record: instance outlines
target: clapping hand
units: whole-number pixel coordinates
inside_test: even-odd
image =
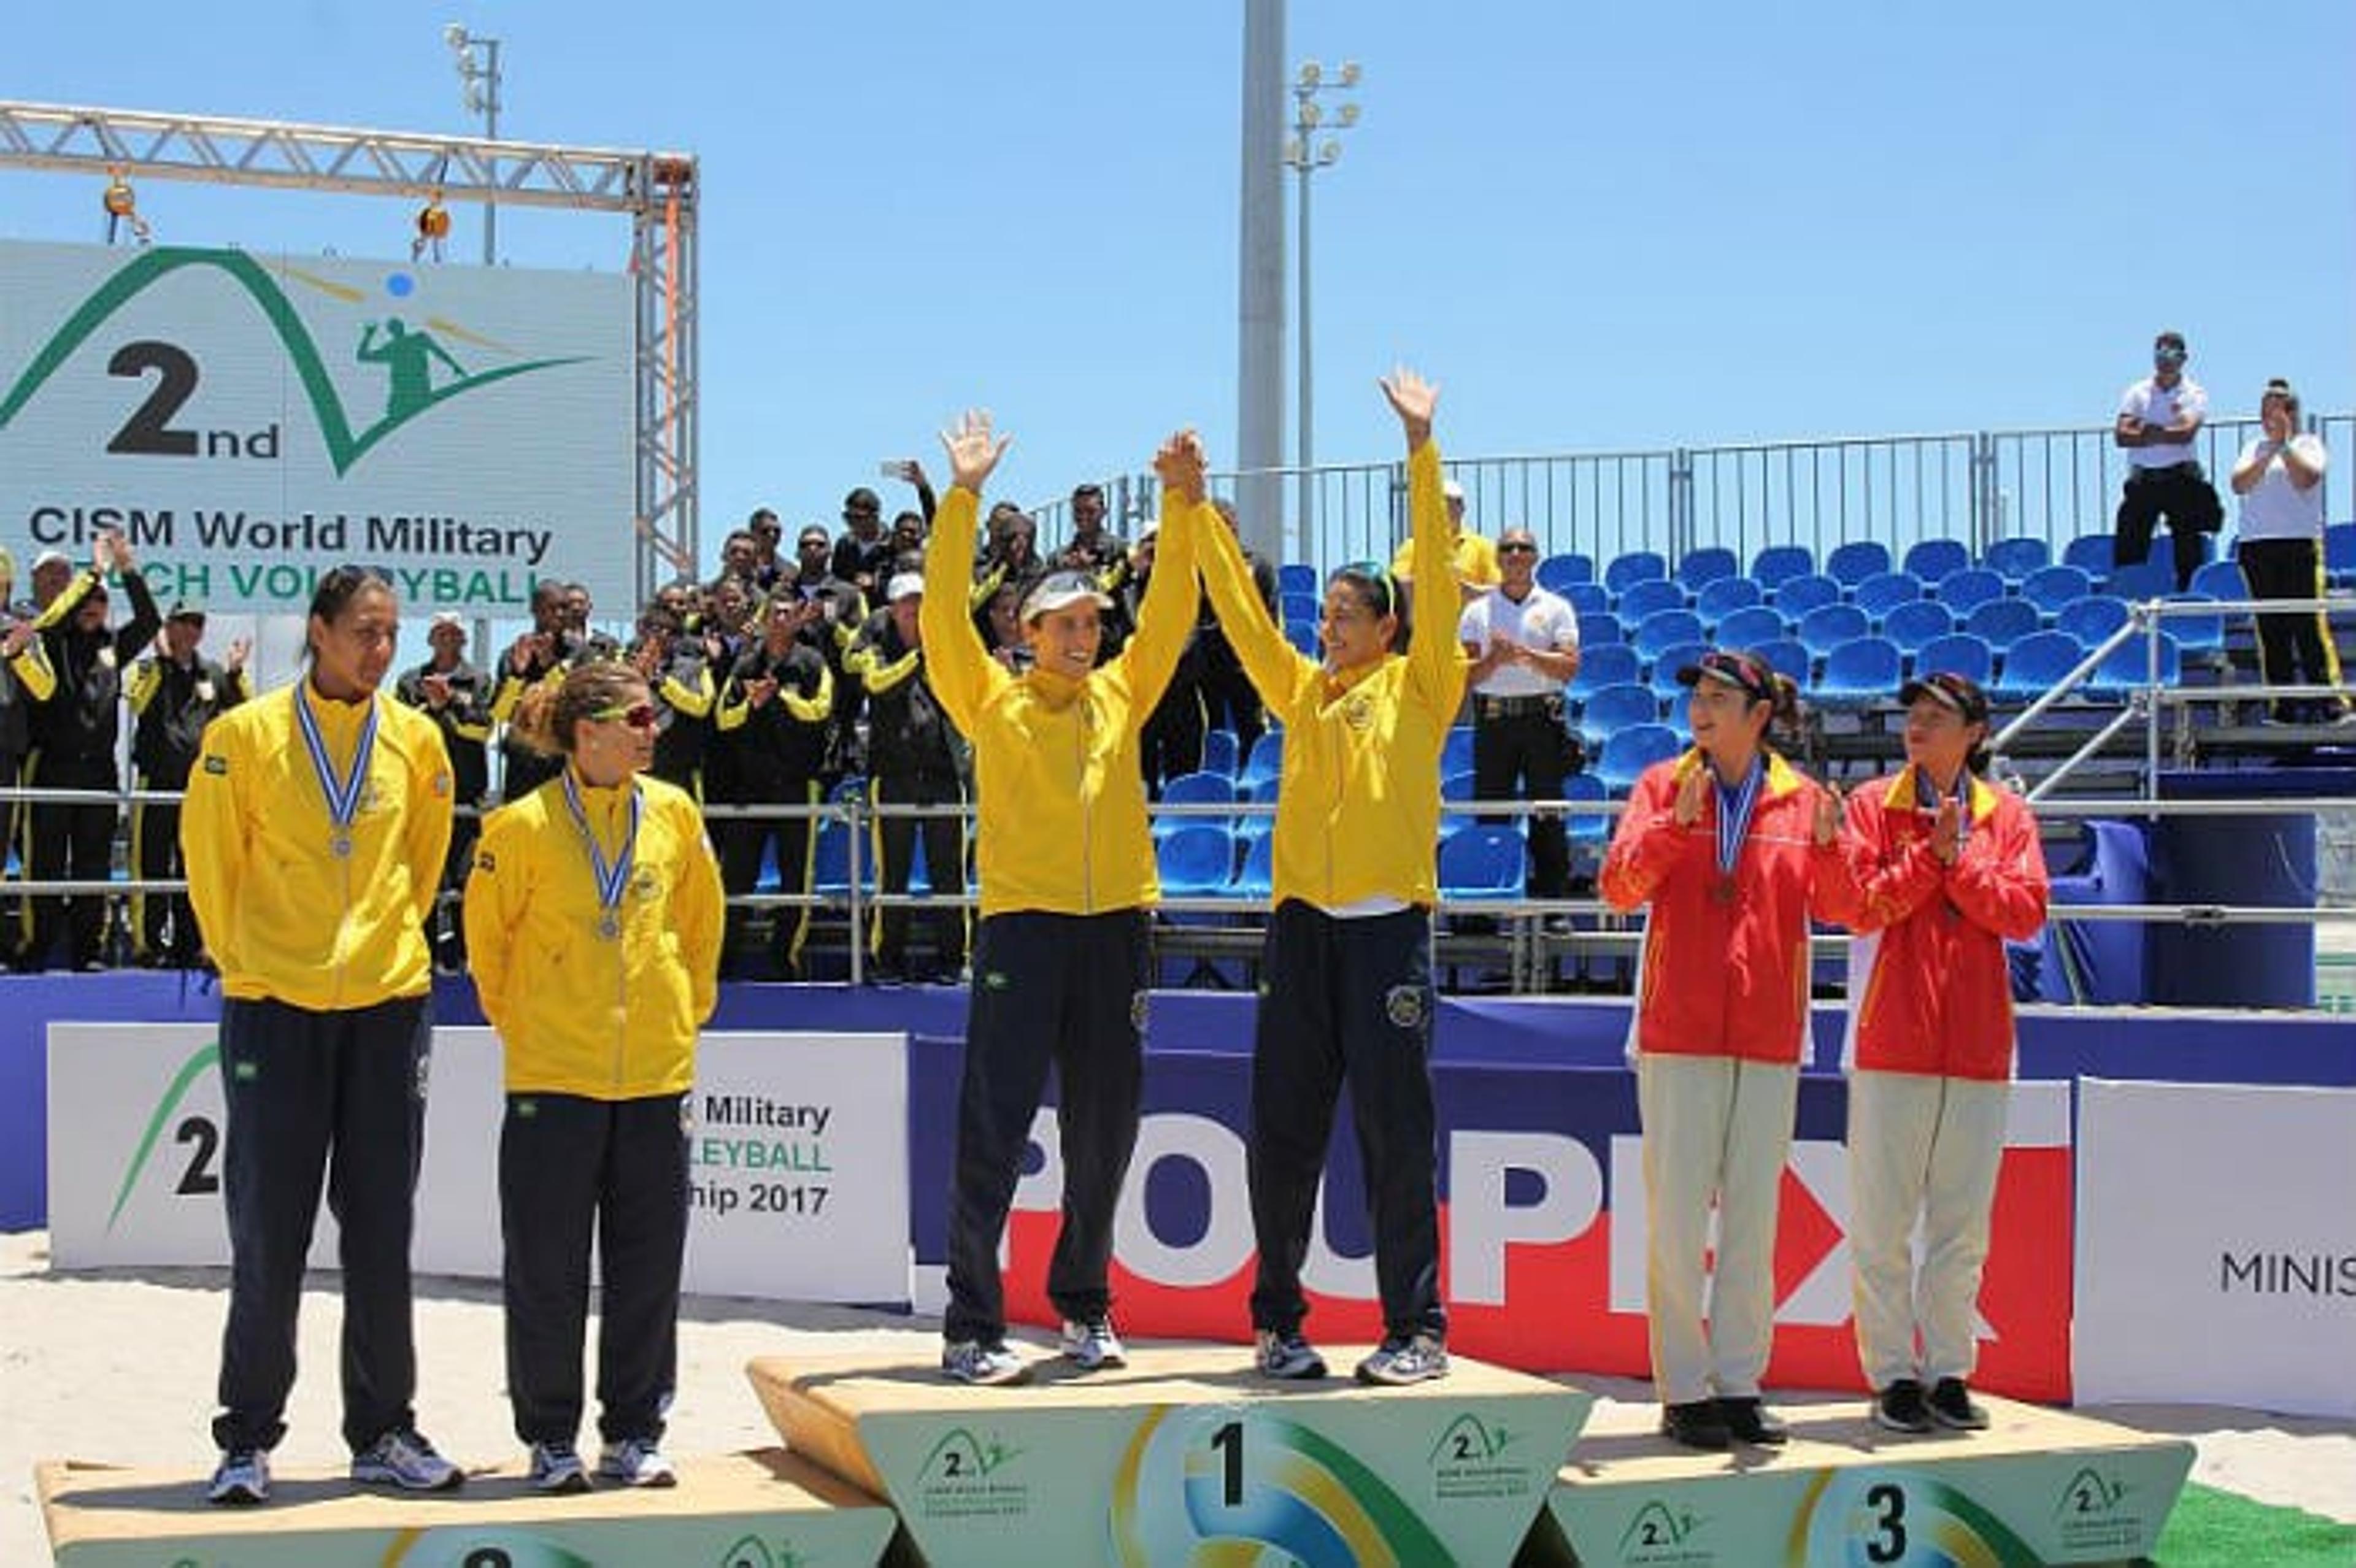
[[[1813,821],[1814,841],[1818,848],[1828,848],[1837,841],[1843,823],[1843,797],[1837,785],[1828,782],[1819,785],[1814,804]]]
[[[231,641],[225,652],[223,667],[227,673],[235,674],[242,668],[251,655],[252,644],[249,638],[240,637]]]
[[[766,676],[745,683],[744,688],[745,696],[750,706],[757,709],[765,706],[776,697],[779,688],[777,679],[773,676]]]
[[[1439,393],[1438,384],[1428,382],[1416,372],[1403,366],[1396,368],[1388,378],[1379,379],[1378,385],[1401,421],[1410,451],[1419,448],[1430,437]]]
[[[1697,766],[1689,773],[1678,788],[1674,805],[1674,820],[1678,827],[1691,829],[1698,821],[1708,788],[1705,768]]]
[[[1953,866],[1960,852],[1962,822],[1958,803],[1954,797],[1942,800],[1934,820],[1931,841],[1933,852],[1943,866]]]
[[[960,416],[957,425],[940,433],[940,440],[950,463],[953,484],[977,495],[1012,443],[1012,436],[996,437],[990,413],[985,410],[970,410]]]

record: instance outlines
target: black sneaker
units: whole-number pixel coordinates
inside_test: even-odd
[[[1767,1410],[1758,1396],[1722,1397],[1717,1402],[1721,1420],[1734,1440],[1745,1445],[1758,1446],[1781,1446],[1790,1440],[1789,1427],[1782,1419]]]
[[[1720,1412],[1719,1401],[1709,1398],[1664,1405],[1659,1430],[1664,1436],[1683,1446],[1706,1451],[1726,1451],[1731,1446],[1732,1435]]]
[[[1987,1429],[1990,1420],[1985,1408],[1971,1399],[1966,1384],[1961,1378],[1947,1377],[1937,1380],[1928,1398],[1928,1412],[1931,1419],[1939,1425],[1953,1430],[1975,1431]]]
[[[1899,1379],[1882,1390],[1875,1400],[1872,1413],[1874,1423],[1886,1430],[1907,1434],[1922,1434],[1933,1430],[1933,1420],[1920,1382],[1912,1379]]]

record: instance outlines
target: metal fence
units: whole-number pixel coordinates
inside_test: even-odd
[[[1676,559],[1698,547],[1728,547],[1746,562],[1767,544],[1805,544],[1821,555],[1843,541],[1877,539],[1899,556],[1922,539],[1956,539],[1977,553],[1997,539],[2030,536],[2059,550],[2072,537],[2109,533],[2127,463],[2108,425],[1749,443],[1612,453],[1453,458],[1448,472],[1464,486],[1471,525],[1491,537],[1508,525],[1528,527],[1547,553],[1580,552],[1601,561],[1644,549]],[[1213,492],[1229,497],[1281,494],[1294,509],[1285,521],[1284,559],[1325,566],[1388,554],[1406,535],[1404,467],[1399,463],[1320,465],[1307,472],[1307,518],[1301,517],[1301,469],[1215,473]],[[2204,425],[2194,452],[2221,488],[2243,444],[2259,430],[2254,416],[2221,416]],[[1104,481],[1116,526],[1133,533],[1151,517],[1159,501],[1150,474]],[[2344,455],[2356,449],[2356,413],[2309,415],[2307,427]],[[1042,541],[1050,548],[1069,531],[1063,500],[1038,507]],[[2326,516],[2340,517],[2337,475],[2326,473]]]

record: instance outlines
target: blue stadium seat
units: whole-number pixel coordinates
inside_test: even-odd
[[[2026,537],[2013,537],[1994,541],[1983,554],[1981,564],[2013,582],[2019,582],[2051,561],[2050,549],[2044,539]]]
[[[1609,591],[1598,582],[1575,582],[1557,591],[1580,616],[1610,612],[1611,601]]]
[[[1226,824],[1194,818],[1156,837],[1156,859],[1162,892],[1175,896],[1224,894],[1229,889],[1235,862],[1235,839]]]
[[[1667,578],[1665,559],[1655,551],[1638,551],[1621,555],[1610,562],[1604,572],[1604,583],[1615,595],[1623,593],[1633,582]]]
[[[2191,592],[2225,602],[2247,601],[2250,597],[2246,581],[2237,560],[2229,558],[2203,563],[2195,572],[2190,584]]]
[[[1962,675],[1986,688],[1991,680],[1994,666],[1994,652],[1986,640],[1968,634],[1952,634],[1927,641],[1914,655],[1912,668],[1918,674],[1944,672]]]
[[[1792,679],[1804,689],[1811,683],[1813,673],[1813,656],[1796,638],[1785,637],[1759,645],[1754,651],[1768,663],[1771,667]]]
[[[1754,557],[1750,575],[1772,594],[1784,582],[1794,577],[1813,574],[1815,570],[1815,557],[1807,547],[1796,545],[1778,545],[1764,548]]]
[[[2107,591],[2122,599],[2142,601],[2164,597],[2177,589],[2174,569],[2166,550],[2162,550],[2146,560],[2115,568],[2107,581]]]
[[[1235,780],[1229,774],[1202,771],[1174,776],[1162,784],[1161,800],[1162,805],[1210,805],[1231,804],[1236,798]],[[1163,837],[1184,827],[1206,825],[1218,827],[1231,833],[1231,819],[1199,816],[1154,816],[1153,831]]]
[[[1661,702],[1655,690],[1648,685],[1632,681],[1601,687],[1587,701],[1581,712],[1580,728],[1584,736],[1600,745],[1620,731],[1638,724],[1660,722]]]
[[[1772,606],[1756,605],[1735,611],[1718,623],[1711,636],[1721,646],[1741,649],[1753,648],[1788,635],[1789,624],[1781,611]]]
[[[1709,583],[1740,574],[1740,560],[1730,549],[1708,545],[1689,551],[1679,560],[1676,580],[1690,592],[1697,592]]]
[[[1272,834],[1263,831],[1247,842],[1241,864],[1227,891],[1232,897],[1266,898],[1271,894],[1272,872]]]
[[[1645,579],[1632,583],[1620,592],[1615,608],[1623,620],[1640,625],[1647,617],[1663,611],[1685,609],[1687,605],[1686,591],[1675,582],[1659,579]]]
[[[1949,539],[1931,539],[1919,541],[1908,549],[1902,561],[1902,569],[1926,583],[1936,583],[1950,573],[1972,565],[1968,550],[1961,541]]]
[[[2222,613],[2207,614],[2169,614],[2160,623],[2163,635],[2173,641],[2182,654],[2222,654],[2224,643],[2224,617]],[[2212,596],[2196,592],[2168,595],[2168,602],[2174,604],[2217,603]]]
[[[2061,607],[2055,615],[2055,628],[2073,635],[2085,648],[2092,648],[2109,637],[2130,619],[2126,602],[2106,593],[2091,593]]]
[[[1618,617],[1607,611],[1582,612],[1579,613],[1580,635],[1582,646],[1626,642],[1625,629]]]
[[[1313,625],[1321,617],[1323,606],[1319,596],[1313,592],[1305,593],[1291,592],[1280,593],[1280,609],[1281,619],[1289,624],[1297,622],[1305,622]]]
[[[1444,737],[1440,761],[1442,774],[1460,771],[1468,772],[1473,767],[1473,731],[1472,725],[1453,725]]]
[[[1527,850],[1523,833],[1518,827],[1490,824],[1466,827],[1446,836],[1439,845],[1437,869],[1441,898],[1451,900],[1513,899],[1520,897],[1525,888]]]
[[[1931,640],[1949,635],[1955,630],[1954,618],[1945,605],[1934,600],[1920,599],[1895,605],[1882,621],[1882,635],[1897,645],[1902,653],[1913,655]]]
[[[1231,730],[1222,727],[1205,731],[1202,771],[1225,775],[1230,778],[1235,774],[1240,757],[1237,737]]]
[[[2062,563],[2080,567],[2096,580],[2106,579],[2115,567],[2115,536],[2106,532],[2083,535],[2070,540],[2063,548]]]
[[[2099,667],[2087,687],[2094,696],[2122,699],[2130,689],[2146,688],[2152,677],[2152,650],[2144,638],[2136,636],[2113,652]],[[2158,641],[2158,677],[2162,686],[2174,686],[2181,679],[2181,663],[2179,643],[2164,629]]]
[[[2008,588],[2000,575],[1985,568],[1967,568],[1944,577],[1937,585],[1936,597],[1959,617],[1966,617],[1982,603],[2004,597]]]
[[[2033,605],[2044,615],[2055,615],[2062,606],[2092,592],[2092,576],[2083,569],[2064,563],[2045,566],[2033,571],[2020,581],[2019,596]]]
[[[1853,588],[1867,578],[1890,570],[1892,563],[1888,547],[1878,540],[1854,540],[1837,547],[1826,560],[1825,572],[1846,588]]]
[[[1633,646],[1620,643],[1581,647],[1580,668],[1567,686],[1567,694],[1574,702],[1586,702],[1597,692],[1609,686],[1641,680],[1642,657]]]
[[[1440,795],[1443,804],[1470,802],[1475,798],[1475,774],[1469,769],[1459,771],[1444,771],[1440,782]],[[1443,837],[1462,827],[1470,826],[1473,820],[1472,816],[1442,809],[1439,830]]]
[[[1988,641],[1994,646],[2001,650],[2041,627],[2042,618],[2036,606],[2022,599],[1997,598],[1979,603],[1965,619],[1964,629]]]
[[[1594,771],[1614,796],[1624,796],[1645,768],[1678,754],[1684,745],[1676,731],[1665,724],[1639,724],[1617,731],[1607,741]]]
[[[1884,637],[1866,636],[1845,641],[1826,654],[1823,675],[1815,685],[1812,695],[1816,700],[1834,706],[1858,706],[1893,699],[1901,678],[1902,656],[1896,644]]]
[[[1923,583],[1912,574],[1905,571],[1874,573],[1856,585],[1851,601],[1877,623],[1883,620],[1896,606],[1923,598]]]
[[[2003,664],[1991,688],[1992,694],[2019,704],[2031,701],[2054,688],[2083,660],[2086,650],[2069,634],[2058,631],[2038,631],[2022,637],[2004,652]]]
[[[1284,734],[1282,731],[1271,729],[1258,738],[1237,776],[1243,781],[1273,780],[1280,776],[1282,761]]]
[[[1321,592],[1321,586],[1315,567],[1305,563],[1289,562],[1279,567],[1278,573],[1278,586],[1280,593],[1306,593],[1313,598]]]
[[[1842,596],[1841,585],[1829,577],[1806,573],[1785,580],[1773,592],[1772,602],[1787,619],[1795,622],[1820,605],[1839,602]]]
[[[1695,663],[1708,650],[1709,645],[1698,639],[1671,644],[1661,649],[1648,662],[1648,675],[1650,687],[1664,704],[1674,704],[1682,697],[1682,688],[1676,677],[1680,669]]]
[[[1756,581],[1745,576],[1726,576],[1712,581],[1699,589],[1693,607],[1707,625],[1716,625],[1739,611],[1762,604],[1764,599],[1764,592]]]
[[[1594,583],[1596,565],[1590,557],[1574,551],[1547,555],[1541,560],[1536,571],[1536,580],[1540,586],[1558,594],[1576,585]]]
[[[1639,652],[1649,659],[1655,659],[1662,650],[1672,645],[1702,640],[1703,628],[1699,617],[1688,609],[1665,609],[1645,617],[1638,625],[1633,641]]]
[[[1314,660],[1321,658],[1323,651],[1319,640],[1317,624],[1312,621],[1293,620],[1286,623],[1285,629],[1286,640],[1295,650],[1305,657]]]
[[[1798,640],[1817,658],[1825,657],[1839,644],[1869,635],[1869,619],[1864,611],[1852,604],[1837,603],[1822,605],[1809,612],[1800,622],[1797,631]]]
[[[2325,562],[2329,581],[2333,587],[2346,586],[2356,580],[2356,522],[2342,522],[2329,525],[2325,529],[2324,548]]]
[[[1574,843],[1601,844],[1608,841],[1613,820],[1604,813],[1569,813],[1565,818],[1568,836]],[[1609,798],[1608,789],[1600,776],[1590,772],[1582,772],[1565,779],[1562,797],[1565,801],[1600,803]]]

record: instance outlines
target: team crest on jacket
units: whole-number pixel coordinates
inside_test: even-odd
[[[1411,1029],[1420,1026],[1426,1015],[1425,995],[1421,987],[1411,985],[1399,985],[1390,988],[1386,995],[1385,1007],[1386,1016],[1394,1027],[1403,1029]]]
[[[1371,699],[1365,692],[1352,694],[1344,705],[1343,717],[1345,723],[1354,730],[1364,731],[1371,726],[1374,717],[1374,707]]]
[[[1141,1036],[1146,1029],[1149,1004],[1149,993],[1146,989],[1141,988],[1133,992],[1130,1008],[1130,1020],[1133,1030]]]

